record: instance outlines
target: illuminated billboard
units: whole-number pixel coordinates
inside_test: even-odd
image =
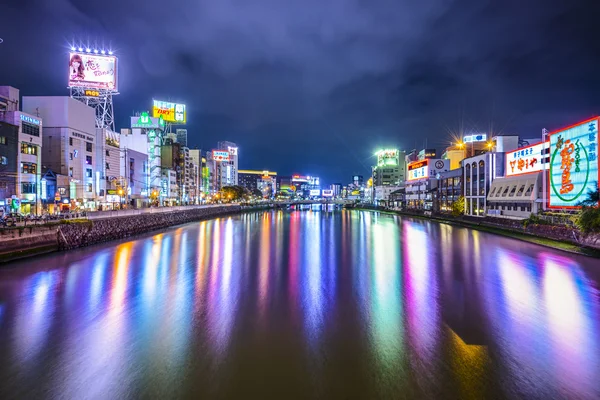
[[[228,151],[230,155],[235,156],[237,155],[238,149],[237,147],[228,147]]]
[[[71,52],[69,55],[69,69],[68,86],[89,89],[100,89],[112,91],[117,91],[117,57],[110,55],[87,54],[80,52]]]
[[[549,195],[549,208],[578,208],[581,201],[585,200],[589,190],[595,191],[599,179],[598,160],[598,134],[599,116],[564,129],[551,133],[550,138]]]
[[[131,128],[150,129],[163,129],[165,126],[165,121],[161,118],[153,118],[149,116],[148,112],[142,112],[139,116],[131,117]]]
[[[229,152],[220,150],[213,150],[212,152],[213,160],[220,162],[225,161],[229,161],[230,159]]]
[[[376,153],[377,157],[377,166],[395,166],[399,165],[399,151],[396,149],[384,149],[386,150],[381,150]]]
[[[408,176],[407,180],[409,181],[418,179],[427,178],[429,177],[429,173],[428,164],[429,160],[427,158],[426,160],[418,161],[408,164],[407,168],[408,172]]]
[[[311,196],[320,196],[321,192],[320,190],[316,189],[312,189],[312,191],[311,189],[309,193],[310,195]]]
[[[333,190],[322,190],[322,196],[325,197],[333,197],[334,193],[333,194]]]
[[[473,134],[475,135],[471,135],[465,136],[463,137],[463,141],[464,143],[483,142],[487,140],[487,134]]]
[[[514,151],[506,153],[505,167],[506,177],[537,172],[542,171],[547,165],[548,159],[547,151],[548,143],[539,143],[537,144],[517,149]]]
[[[435,178],[439,172],[445,172],[449,170],[450,166],[450,160],[438,159],[426,159],[424,160],[418,161],[408,164],[407,168],[408,172],[408,176],[407,181],[429,178]]]
[[[169,102],[165,101],[153,100],[153,107],[152,114],[154,118],[158,118],[162,116],[165,121],[178,124],[185,124],[187,120],[186,104],[184,104]]]

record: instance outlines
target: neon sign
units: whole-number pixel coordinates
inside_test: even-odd
[[[550,134],[549,208],[580,208],[579,203],[587,197],[588,191],[595,191],[598,180],[598,129],[599,119],[596,117]]]

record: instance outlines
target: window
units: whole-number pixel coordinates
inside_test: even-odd
[[[35,194],[36,192],[36,184],[34,183],[22,183],[22,193],[25,194]]]
[[[87,183],[86,186],[86,190],[87,192],[91,192],[93,191],[93,187],[92,183]]]
[[[37,146],[31,145],[27,143],[21,143],[21,153],[24,154],[33,155],[37,155]]]
[[[521,186],[518,191],[517,194],[517,196],[521,196],[523,194],[525,187],[525,185],[521,185]]]
[[[530,195],[533,190],[534,186],[534,184],[531,184],[528,188],[525,194],[525,195],[529,196],[527,195]]]
[[[40,126],[24,122],[22,124],[22,132],[29,135],[39,137],[40,135]]]
[[[502,194],[502,197],[506,197],[510,188],[510,186],[507,186],[504,190]]]
[[[69,153],[69,159],[72,160],[73,160],[73,153]]]
[[[0,159],[0,165],[7,165],[8,162],[7,157],[3,156],[1,156]]]
[[[109,150],[106,150],[106,156],[109,157],[110,155],[110,154]]]
[[[92,156],[86,156],[86,164],[88,165],[92,165]]]
[[[90,142],[86,142],[86,152],[92,152],[92,143]]]
[[[105,166],[106,170],[109,170],[110,169],[108,161]]]
[[[493,187],[490,193],[490,197],[493,197],[494,194],[497,188],[498,187]]]
[[[73,146],[73,138],[69,138],[69,145],[72,146]]]
[[[7,144],[7,138],[4,136],[0,136],[0,144],[5,145]]]
[[[87,170],[86,168],[86,177],[88,178],[92,178],[93,176],[92,169],[88,168]]]
[[[25,162],[21,162],[21,173],[34,174],[36,174],[37,170],[37,164],[33,163]]]
[[[69,177],[73,177],[73,167],[69,167]]]
[[[509,196],[510,197],[514,197],[517,187],[515,184],[514,187],[513,185],[510,191]]]
[[[64,196],[66,193],[66,189],[64,187],[60,187],[59,186],[58,191],[61,196]]]

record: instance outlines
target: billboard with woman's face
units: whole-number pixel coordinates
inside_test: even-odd
[[[69,87],[78,87],[92,89],[102,89],[106,90],[117,91],[117,60],[115,56],[111,56],[83,53],[71,52],[69,62]]]

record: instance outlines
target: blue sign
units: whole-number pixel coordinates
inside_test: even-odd
[[[20,119],[24,122],[30,123],[36,125],[40,125],[41,123],[41,121],[32,117],[22,114],[20,114]]]

